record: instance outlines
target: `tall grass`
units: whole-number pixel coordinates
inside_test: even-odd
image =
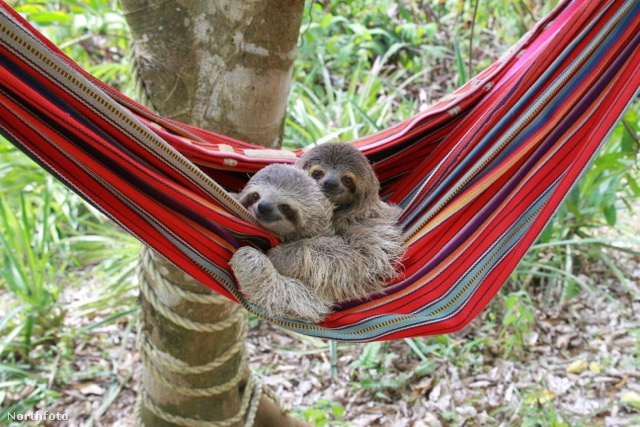
[[[132,272],[139,246],[133,238],[118,230],[95,209],[84,202],[7,142],[0,137],[0,301],[0,420],[7,420],[7,413],[25,413],[37,406],[52,404],[61,396],[55,390],[76,376],[73,365],[75,342],[85,340],[93,327],[116,320],[132,310],[136,303],[128,292],[135,287]],[[127,59],[128,31],[116,1],[93,0],[89,1],[10,1],[15,8],[86,69],[122,91],[130,89]],[[84,329],[75,328],[69,321],[69,315],[100,316]],[[73,295],[88,287],[93,287],[88,297],[80,299]]]

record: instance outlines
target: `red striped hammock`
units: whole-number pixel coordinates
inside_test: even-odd
[[[354,142],[370,158],[382,183],[384,195],[405,209],[400,221],[407,235],[403,276],[368,301],[343,301],[323,324],[315,325],[284,319],[269,319],[296,332],[337,340],[366,341],[452,332],[463,327],[483,309],[512,272],[585,168],[640,86],[640,1],[605,1],[577,0],[563,2],[497,62],[472,80],[425,111],[392,128]],[[88,75],[6,5],[0,2],[0,132],[38,163],[125,228],[213,290],[260,314],[239,292],[227,262],[236,248],[247,242],[274,245],[277,239],[256,225],[248,213],[227,194],[226,189],[239,190],[249,174],[273,162],[291,163],[299,153],[264,149],[160,117]]]

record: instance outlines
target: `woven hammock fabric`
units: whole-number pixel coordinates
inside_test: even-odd
[[[513,271],[585,168],[640,87],[640,1],[604,1],[576,0],[562,3],[500,59],[464,86],[421,113],[389,129],[354,142],[370,158],[381,181],[384,196],[404,209],[401,222],[407,237],[402,276],[368,301],[342,301],[324,323],[315,325],[284,319],[269,320],[300,333],[337,340],[367,341],[452,332],[463,327],[482,310]],[[72,189],[203,284],[260,314],[240,293],[227,262],[238,247],[250,243],[266,248],[277,243],[276,237],[260,227],[226,191],[241,189],[250,174],[273,162],[292,163],[300,152],[268,150],[160,117],[88,75],[5,4],[0,1],[0,130],[9,140]]]

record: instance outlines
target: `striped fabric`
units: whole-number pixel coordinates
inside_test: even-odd
[[[405,209],[400,222],[407,233],[403,275],[368,301],[343,301],[326,321],[316,326],[281,318],[269,320],[303,334],[346,341],[367,341],[452,332],[463,327],[486,306],[533,243],[640,87],[640,0],[564,1],[497,62],[464,86],[425,111],[392,128],[354,142],[371,159],[382,183],[384,196]],[[237,247],[249,243],[265,248],[278,243],[276,237],[263,230],[226,191],[241,189],[250,174],[273,162],[292,163],[300,153],[268,150],[160,117],[89,76],[6,5],[0,2],[0,132],[33,159],[122,226],[209,287],[259,314],[240,294],[227,262]]]

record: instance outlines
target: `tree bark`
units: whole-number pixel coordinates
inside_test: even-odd
[[[148,95],[157,111],[168,117],[222,133],[245,141],[275,148],[280,146],[283,122],[304,3],[300,0],[195,0],[170,1],[149,0],[123,0],[122,4],[133,36],[132,49]]]
[[[133,59],[149,103],[163,115],[239,139],[274,148],[280,147],[286,105],[304,3],[300,0],[121,0],[131,30]],[[245,419],[229,423],[224,422],[243,410],[243,393],[251,393],[243,339],[246,328],[246,315],[237,304],[215,298],[210,290],[183,273],[157,254],[146,253],[141,275],[141,301],[142,313],[141,350],[145,364],[141,385],[141,402],[137,419],[147,426],[203,425],[216,422],[221,426],[244,426]],[[294,426],[307,424],[284,414],[272,400],[263,394],[259,400],[255,422],[259,426]]]

